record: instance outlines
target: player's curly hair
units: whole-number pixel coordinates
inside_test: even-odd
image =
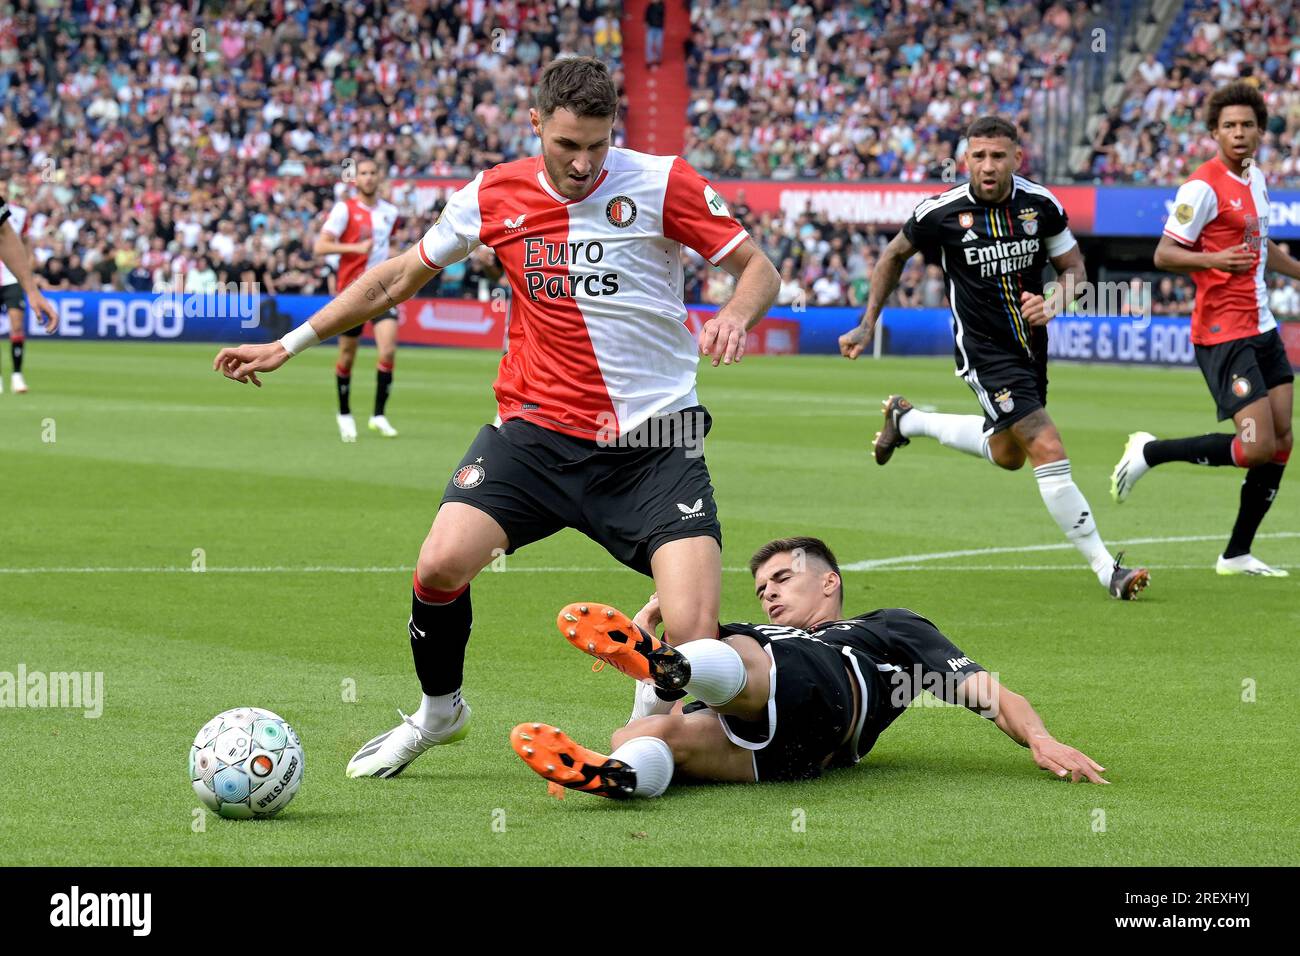
[[[605,64],[594,57],[567,56],[552,60],[543,71],[535,91],[535,106],[543,119],[549,118],[556,110],[563,108],[580,117],[613,118],[617,113],[619,102],[618,92]]]
[[[1268,114],[1264,99],[1258,88],[1254,84],[1244,81],[1235,81],[1216,90],[1207,100],[1206,113],[1207,128],[1211,131],[1216,131],[1221,112],[1224,108],[1232,106],[1248,106],[1254,111],[1257,124],[1261,129],[1265,128]]]
[[[808,536],[797,536],[772,540],[764,545],[755,552],[749,563],[750,574],[755,576],[759,567],[776,554],[789,553],[797,555],[812,556],[822,561],[837,574],[841,573],[836,557],[823,540]]]

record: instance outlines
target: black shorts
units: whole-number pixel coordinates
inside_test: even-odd
[[[0,306],[6,309],[25,309],[26,302],[24,293],[21,286],[16,282],[0,287]]]
[[[712,420],[701,405],[650,421],[640,434],[663,437],[654,447],[602,446],[595,441],[573,437],[515,418],[498,427],[484,425],[451,477],[441,500],[468,503],[494,518],[506,532],[509,553],[568,527],[583,532],[626,566],[650,576],[650,558],[660,545],[672,540],[706,535],[722,541],[710,478],[701,445]],[[686,440],[662,423],[699,421],[698,430],[685,432]]]
[[[1277,328],[1264,333],[1207,346],[1195,345],[1196,359],[1216,404],[1219,421],[1230,419],[1243,408],[1264,396],[1271,389],[1294,381],[1294,375],[1285,347]]]
[[[842,749],[854,711],[854,696],[843,648],[804,638],[788,638],[762,643],[772,659],[768,713],[762,721],[746,721],[734,716],[717,715],[730,742],[751,752],[756,779],[761,782],[806,780],[818,777],[836,752]],[[692,702],[683,709],[687,713],[707,708],[701,702]]]
[[[1037,410],[1046,407],[1048,382],[1047,371],[1047,358],[1045,349],[1031,357],[1026,353],[1003,353],[970,360],[967,371],[960,376],[976,395],[984,412],[984,426],[986,431],[1000,432]]]
[[[374,324],[388,320],[396,321],[398,317],[395,309],[391,309],[368,321]],[[339,334],[350,338],[359,338],[362,334],[366,323],[361,324]]]

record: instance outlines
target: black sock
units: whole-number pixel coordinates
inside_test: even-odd
[[[462,686],[464,658],[472,624],[472,611],[469,585],[464,591],[448,604],[431,604],[423,602],[413,588],[412,611],[410,626],[411,647],[417,673],[424,695],[441,696],[453,693]]]
[[[345,415],[350,414],[350,369],[345,372],[336,365],[336,387],[340,414]]]
[[[1241,489],[1238,515],[1227,547],[1224,552],[1225,559],[1249,554],[1257,530],[1273,501],[1279,488],[1285,465],[1277,462],[1270,462],[1248,470]]]
[[[374,416],[384,416],[386,403],[388,399],[393,379],[393,372],[391,366],[387,369],[380,367],[377,371],[377,385],[374,408]]]
[[[1173,461],[1182,461],[1213,466],[1230,466],[1234,464],[1231,451],[1234,435],[1223,433],[1213,433],[1194,437],[1151,441],[1144,446],[1143,453],[1147,464],[1151,466]]]
[[[13,372],[21,374],[24,351],[24,339],[15,340],[11,339],[11,355],[13,366]]]

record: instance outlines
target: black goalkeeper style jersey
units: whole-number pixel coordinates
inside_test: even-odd
[[[1009,197],[1001,203],[991,204],[975,199],[967,182],[920,202],[901,229],[907,240],[930,258],[938,257],[945,275],[952,322],[958,376],[985,360],[1015,355],[1032,358],[1045,353],[1047,334],[1045,326],[1030,327],[1020,312],[1021,292],[1043,294],[1043,271],[1050,258],[1068,252],[1075,244],[1063,206],[1046,187],[1015,175]]]
[[[861,759],[872,747],[877,739],[923,689],[950,703],[955,703],[955,690],[968,675],[985,670],[950,641],[932,622],[907,608],[879,609],[853,618],[822,624],[810,631],[783,625],[740,623],[722,625],[722,634],[746,634],[762,644],[788,640],[816,641],[842,652],[847,647],[852,669],[865,696],[865,715],[856,742],[856,756]],[[778,667],[776,681],[779,686],[782,675]]]

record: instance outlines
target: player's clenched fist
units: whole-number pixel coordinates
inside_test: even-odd
[[[214,361],[213,369],[223,373],[226,377],[242,383],[250,382],[260,388],[261,383],[256,373],[273,371],[285,363],[291,355],[279,342],[258,345],[245,345],[221,350]]]
[[[840,336],[838,340],[841,355],[850,359],[855,359],[865,350],[867,343],[871,340],[872,329],[863,326],[859,326]]]
[[[1039,326],[1046,325],[1054,316],[1054,312],[1048,308],[1044,296],[1022,290],[1020,298],[1021,314],[1029,326]]]

